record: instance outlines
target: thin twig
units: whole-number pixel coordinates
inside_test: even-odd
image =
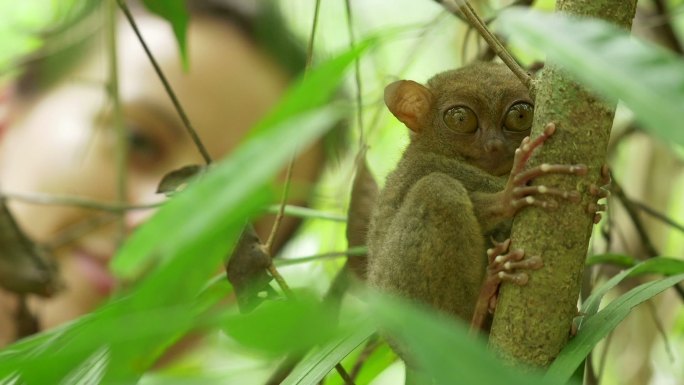
[[[357,118],[357,123],[359,130],[359,146],[363,147],[365,143],[362,110],[363,110],[362,95],[362,87],[360,65],[360,61],[359,57],[354,58],[355,70],[355,80],[357,91],[356,95],[357,111],[356,110]],[[348,30],[350,46],[352,50],[355,48],[356,42],[355,35],[353,29],[353,20],[350,0],[345,0]]]
[[[337,363],[335,367],[338,373],[345,382],[346,385],[354,385],[354,381],[344,368],[341,363]]]
[[[325,220],[339,222],[347,222],[347,217],[338,214],[321,211],[305,207],[293,205],[285,205],[285,215],[293,217]],[[275,205],[275,204],[266,208],[267,213],[277,214],[280,209],[280,204]]]
[[[119,69],[118,64],[116,27],[116,6],[113,2],[109,2],[107,9],[107,38],[109,54],[109,76],[107,87],[113,108],[113,119],[117,134],[116,168],[117,174],[117,201],[122,205],[127,205],[128,176],[127,172],[128,168],[128,164],[127,160],[128,156],[127,135],[126,129],[123,122],[123,116],[119,88]],[[124,212],[120,210],[118,224],[118,235],[117,244],[122,244],[126,235],[126,224]]]
[[[187,131],[203,158],[206,164],[211,164],[212,160],[206,148],[200,139],[198,134],[191,124],[186,114],[164,74],[143,38],[136,23],[131,13],[124,0],[116,0],[119,6],[135,33],[147,56],[152,64],[157,75],[161,81],[174,106],[182,121]]]
[[[263,245],[265,251],[268,255],[273,256],[273,246],[275,238],[284,217],[287,199],[291,183],[292,175],[295,159],[294,154],[288,165],[286,179],[280,206],[268,239],[265,245]],[[314,40],[316,34],[320,4],[320,0],[316,0],[315,11],[308,47],[305,71],[305,77],[311,67],[313,59]],[[272,259],[270,264],[268,270],[288,299],[294,299],[294,294],[289,286],[277,269]],[[298,354],[287,358],[274,374],[272,379],[269,379],[268,383],[272,382],[274,378],[278,378],[287,376],[302,357]],[[348,385],[354,385],[344,368],[338,363],[335,367],[338,372]]]
[[[496,55],[496,54],[489,45],[485,49],[481,50],[478,46],[478,53],[476,57],[478,61],[491,61]],[[504,10],[512,7],[516,7],[525,6],[530,7],[534,2],[534,0],[517,0],[512,3],[505,6],[497,11],[497,14]],[[498,15],[494,16],[484,20],[484,24],[488,26],[495,20]]]
[[[291,182],[295,160],[295,156],[293,155],[290,160],[287,169],[284,188],[279,210],[278,211],[273,225],[267,241],[264,247],[268,255],[273,256],[273,245],[283,219]],[[308,74],[313,62],[313,56],[314,44],[317,28],[319,11],[320,9],[320,0],[317,0],[315,5],[313,22],[309,39],[307,51],[306,63],[304,71],[304,75]],[[273,270],[277,269],[272,264]]]
[[[357,247],[352,247],[345,251],[323,253],[315,255],[305,257],[301,257],[289,259],[281,259],[276,262],[276,265],[279,267],[300,264],[317,261],[329,259],[334,259],[343,257],[356,256],[361,256],[366,255],[368,251],[367,247],[363,246],[359,246]]]
[[[313,59],[314,41],[316,34],[318,22],[319,13],[321,0],[316,0],[314,12],[314,17],[311,31],[307,49],[307,55],[305,69],[306,73],[311,68]]]
[[[611,175],[611,189],[614,194],[622,203],[636,230],[643,243],[643,245],[650,257],[654,257],[660,255],[660,254],[651,240],[642,222],[637,213],[632,201],[628,198],[620,184]]]
[[[669,14],[668,6],[664,0],[654,0],[653,2],[657,11],[658,17],[663,18],[662,24],[652,26],[653,29],[658,29],[665,40],[666,40],[671,44],[671,48],[676,52],[680,54],[684,52],[684,47],[682,43],[674,29],[672,19]]]
[[[649,299],[646,303],[648,307],[649,314],[650,314],[656,327],[657,332],[661,336],[663,340],[664,348],[670,360],[673,364],[676,360],[674,355],[670,341],[667,334],[666,329],[658,315],[656,306],[653,302],[653,299]]]
[[[122,204],[118,202],[105,202],[74,196],[32,193],[0,192],[0,198],[4,198],[10,200],[14,200],[26,203],[41,205],[70,206],[116,213],[134,210],[140,210],[153,209],[162,206],[165,202],[135,205],[127,204]]]
[[[464,0],[441,0],[440,3],[452,13],[461,13],[468,21],[479,33],[492,49],[520,80],[528,89],[532,87],[532,79],[528,73],[522,68],[508,51],[494,34],[490,31],[486,25],[474,10],[468,1]]]
[[[620,201],[625,209],[642,241],[643,245],[646,250],[648,258],[653,258],[659,256],[660,254],[648,235],[648,234],[641,221],[633,201],[627,197],[620,184],[611,176],[611,190]],[[673,287],[682,301],[684,301],[684,288],[679,284],[675,284]]]
[[[637,208],[641,210],[645,213],[659,220],[675,229],[679,230],[680,232],[684,232],[684,226],[676,222],[662,213],[657,211],[651,207],[641,202],[636,201],[632,200],[632,204]]]
[[[86,218],[71,225],[63,229],[54,237],[49,241],[42,244],[41,246],[49,250],[53,250],[57,248],[72,242],[81,237],[98,228],[114,221],[117,218],[111,213],[105,213]]]
[[[405,73],[420,55],[420,50],[427,46],[425,42],[430,33],[435,29],[446,15],[450,14],[449,12],[445,11],[440,13],[435,17],[420,27],[422,30],[413,45],[408,51],[407,57],[402,66],[397,72],[397,74],[400,78]],[[374,132],[380,124],[381,118],[385,113],[384,102],[384,98],[378,98],[377,102],[374,102],[377,106],[370,120],[368,132]]]
[[[270,233],[266,243],[264,247],[268,255],[273,256],[274,254],[273,246],[275,241],[275,238],[279,230],[281,224],[284,217],[285,208],[290,189],[293,169],[295,160],[293,155],[288,165],[287,170],[283,193],[281,199],[281,203]]]
[[[284,278],[279,272],[273,263],[271,263],[268,268],[268,270],[271,275],[276,281],[281,289],[288,299],[294,299],[294,294]]]

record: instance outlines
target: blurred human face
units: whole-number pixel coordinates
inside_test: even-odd
[[[117,200],[116,141],[113,113],[104,86],[107,80],[107,54],[102,50],[91,54],[59,84],[34,100],[13,107],[15,111],[9,129],[0,140],[0,186],[7,191],[64,194],[111,202]],[[212,157],[218,158],[229,152],[249,128],[272,107],[284,89],[287,79],[283,72],[234,28],[221,20],[194,18],[189,31],[190,72],[185,74],[181,68],[177,46],[168,24],[158,18],[138,15],[137,20],[144,36]],[[154,192],[163,174],[189,164],[202,164],[202,159],[186,133],[160,81],[128,25],[120,24],[118,30],[121,102],[129,135],[128,202],[132,204],[153,203],[163,199]],[[118,236],[116,224],[110,223],[56,249],[56,254],[67,289],[54,298],[32,304],[45,329],[89,311],[112,291],[115,283],[106,267],[115,250]],[[50,242],[66,229],[103,213],[82,208],[31,205],[14,201],[10,205],[21,227],[38,243]],[[129,231],[139,224],[151,211],[130,211],[124,216]]]

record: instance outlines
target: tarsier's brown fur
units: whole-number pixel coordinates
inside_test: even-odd
[[[388,177],[371,218],[368,235],[369,256],[368,283],[380,290],[430,305],[438,310],[471,323],[471,330],[484,329],[487,312],[491,309],[498,285],[503,279],[523,286],[528,280],[528,274],[516,269],[539,269],[543,264],[540,256],[526,256],[523,250],[509,250],[511,219],[523,207],[535,206],[547,209],[557,206],[556,198],[581,202],[580,192],[532,184],[537,176],[551,174],[586,175],[586,165],[540,165],[528,168],[526,164],[533,152],[555,133],[556,126],[549,122],[538,137],[530,139],[533,106],[528,91],[504,64],[479,63],[436,75],[424,86],[411,81],[396,81],[385,88],[385,101],[391,112],[411,130],[411,141],[397,167]],[[407,383],[430,382],[417,371],[409,353],[394,341],[389,342],[402,357],[408,360]],[[586,210],[597,221],[599,217],[595,201]],[[608,178],[605,166],[602,171],[604,178]],[[591,193],[598,199],[603,195]]]
[[[369,233],[369,282],[380,289],[422,302],[465,320],[471,317],[487,265],[486,248],[492,235],[503,241],[510,232],[510,218],[496,211],[498,193],[504,189],[512,164],[515,150],[529,132],[504,132],[501,121],[512,104],[521,101],[531,103],[528,91],[504,65],[489,63],[480,63],[462,69],[441,73],[431,79],[427,85],[433,99],[428,112],[413,130],[411,141],[396,169],[388,177],[371,221]],[[475,134],[454,133],[443,122],[444,111],[455,105],[465,105],[474,111],[482,128]],[[486,146],[487,141],[495,141],[494,146]]]

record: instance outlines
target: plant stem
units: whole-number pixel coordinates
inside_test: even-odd
[[[119,6],[135,33],[138,39],[155,70],[182,121],[187,131],[204,160],[206,164],[211,164],[212,160],[206,148],[200,139],[198,134],[190,122],[186,114],[167,79],[143,38],[139,29],[131,13],[124,0],[116,0]]]
[[[86,209],[90,209],[118,213],[133,210],[142,210],[158,208],[164,204],[164,202],[136,205],[114,202],[105,202],[73,196],[31,193],[0,192],[0,198],[4,198],[38,205],[71,206],[80,207]]]
[[[357,56],[354,60],[355,68],[355,82],[357,90],[356,95],[357,113],[356,111],[357,119],[357,123],[359,131],[359,147],[363,147],[365,143],[362,111],[363,107],[362,100],[362,87],[360,67],[360,60]],[[350,49],[354,50],[356,43],[355,35],[353,29],[353,20],[350,0],[345,0],[348,31],[350,42]]]
[[[491,48],[521,81],[529,90],[532,86],[532,79],[528,73],[518,64],[512,56],[495,35],[491,32],[487,26],[475,11],[467,0],[441,0],[440,3],[452,13],[459,13],[463,15],[473,28],[475,28]]]
[[[113,109],[114,124],[117,134],[116,168],[117,170],[117,200],[122,205],[126,205],[127,201],[128,181],[128,160],[127,132],[124,126],[119,87],[117,44],[116,5],[112,2],[108,2],[107,13],[107,40],[109,55],[109,79],[107,85],[108,94],[112,103]],[[120,216],[118,222],[118,235],[117,244],[122,244],[127,232],[124,211],[119,211]]]

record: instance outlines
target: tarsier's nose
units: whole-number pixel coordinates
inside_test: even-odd
[[[484,148],[485,152],[490,153],[494,153],[501,152],[505,149],[505,145],[503,141],[501,139],[497,138],[488,138],[484,144]]]

